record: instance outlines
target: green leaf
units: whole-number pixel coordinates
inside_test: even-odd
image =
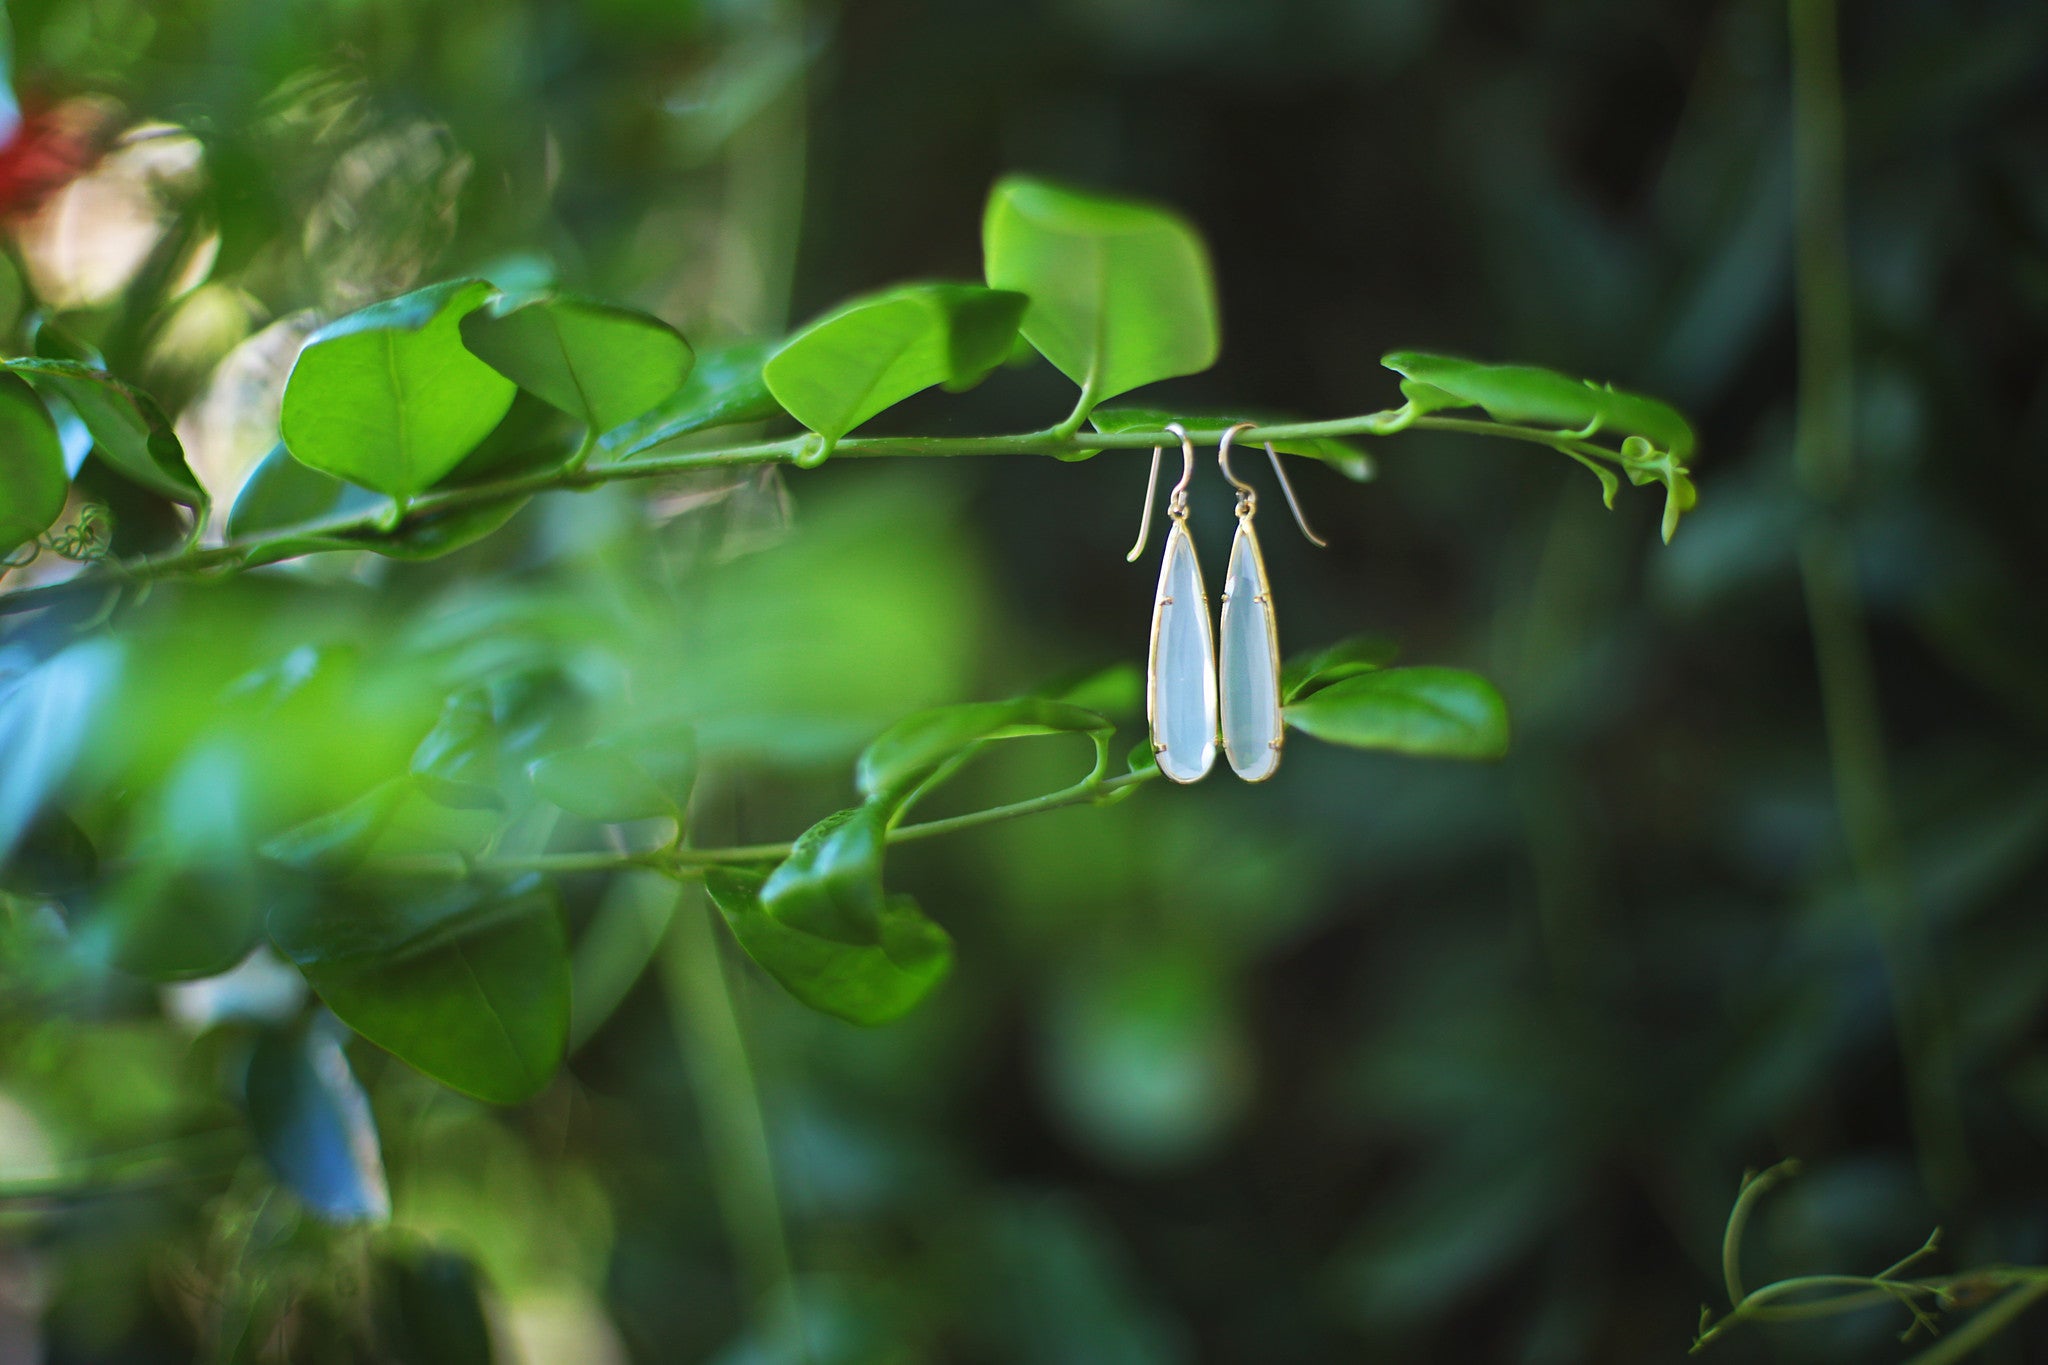
[[[1027,301],[1020,294],[965,284],[925,283],[906,285],[852,301],[802,328],[765,362],[763,380],[781,406],[829,445],[869,418],[924,389],[941,384],[957,391],[977,383],[1006,358]]]
[[[1034,179],[1011,176],[994,186],[985,212],[983,234],[986,279],[992,287],[1022,291],[1030,300],[1021,325],[1022,334],[1058,369],[1081,387],[1087,406],[1154,381],[1203,371],[1213,364],[1221,346],[1216,301],[1207,252],[1197,232],[1177,214],[1147,204],[1080,193]]]
[[[253,1045],[244,1075],[244,1098],[254,1139],[274,1172],[316,1216],[330,1223],[382,1222],[390,1216],[390,1203],[379,1138],[367,1098],[350,1067],[332,1025],[316,1021],[305,1026],[264,1031]]]
[[[384,782],[339,809],[304,822],[263,843],[260,850],[265,858],[295,870],[333,875],[345,874],[360,864],[412,787],[411,778],[397,778]]]
[[[0,376],[0,557],[37,537],[61,516],[70,489],[61,444],[47,408],[25,382],[10,374]]]
[[[374,495],[296,461],[281,441],[251,471],[230,508],[226,528],[229,539],[244,539],[343,513],[351,493],[366,509],[377,502]]]
[[[1457,405],[1481,406],[1497,421],[1570,432],[1591,429],[1590,434],[1618,437],[1641,436],[1682,464],[1692,453],[1696,441],[1691,427],[1677,410],[1661,401],[1532,366],[1487,364],[1420,352],[1403,351],[1387,354],[1381,363],[1409,379],[1458,400]],[[1432,408],[1451,406],[1424,393]],[[1413,402],[1416,395],[1403,386]]]
[[[469,350],[503,375],[600,434],[637,418],[680,389],[692,365],[692,352],[682,335],[659,318],[564,293],[538,299],[516,300],[506,297],[461,319],[460,334]]]
[[[347,542],[389,558],[407,561],[423,561],[441,557],[473,544],[506,525],[531,499],[524,497],[514,497],[424,513],[411,513],[395,532],[362,531],[345,538]]]
[[[539,877],[529,874],[502,885],[483,882],[367,874],[280,889],[273,895],[266,921],[269,937],[280,952],[300,967],[365,959],[387,960],[434,950],[498,924],[533,912],[532,894],[540,885]]]
[[[1510,738],[1506,703],[1491,682],[1473,672],[1439,667],[1417,667],[1370,672],[1335,682],[1284,708],[1286,722],[1317,738],[1350,747],[1385,750],[1430,757],[1489,759],[1505,755]]]
[[[1080,671],[1064,675],[1034,689],[1034,694],[1088,709],[1111,718],[1130,719],[1142,714],[1145,696],[1145,675],[1136,664],[1124,661],[1099,669]]]
[[[1325,648],[1289,659],[1283,667],[1281,681],[1283,700],[1290,703],[1306,697],[1315,691],[1346,678],[1388,667],[1398,655],[1398,647],[1384,636],[1360,635],[1348,638]]]
[[[504,804],[498,769],[498,744],[489,696],[482,688],[470,688],[448,696],[438,722],[417,747],[411,761],[411,771],[423,792],[442,804],[464,809],[496,808]]]
[[[246,855],[250,775],[247,760],[226,748],[208,747],[195,752],[173,771],[142,823],[140,835],[122,860],[133,869],[110,888],[89,923],[87,936],[112,964],[124,971],[156,981],[212,976],[235,965],[256,945],[261,924],[254,868]]]
[[[1647,439],[1632,435],[1622,444],[1621,455],[1624,470],[1633,485],[1640,486],[1653,482],[1661,482],[1666,488],[1666,501],[1661,523],[1662,540],[1667,544],[1671,541],[1681,516],[1697,504],[1697,490],[1687,471],[1673,452],[1656,450]],[[1613,477],[1602,468],[1603,485]],[[1608,503],[1612,505],[1612,488],[1607,493]]]
[[[309,983],[333,1012],[357,1032],[443,1084],[489,1103],[511,1104],[531,1097],[547,1085],[564,1055],[568,1030],[571,974],[567,935],[552,896],[537,891],[502,907],[474,931],[444,940],[437,937],[397,955],[338,955],[300,963]]]
[[[232,968],[258,943],[261,923],[253,881],[232,870],[215,865],[179,863],[145,854],[146,863],[114,884],[98,905],[87,927],[88,937],[99,942],[106,961],[122,971],[152,981],[189,980],[213,976]]]
[[[1083,733],[1093,735],[1102,747],[1116,727],[1101,714],[1064,702],[1038,697],[1023,697],[1004,701],[947,706],[909,715],[889,728],[863,751],[856,768],[856,784],[864,796],[893,802],[931,772],[963,750],[994,740],[1062,733]]]
[[[703,351],[681,389],[637,419],[604,435],[599,448],[612,458],[626,458],[672,439],[721,426],[762,421],[782,415],[783,409],[770,392],[761,372],[777,343],[753,341]]]
[[[492,1365],[495,1357],[482,1300],[481,1279],[474,1262],[459,1253],[441,1248],[409,1248],[394,1249],[379,1259],[375,1275],[375,1320],[381,1356],[397,1365]]]
[[[715,867],[706,873],[707,888],[745,952],[792,995],[810,1007],[859,1025],[874,1026],[899,1018],[920,1003],[951,971],[954,953],[951,937],[904,896],[889,896],[880,908],[872,941],[854,944],[807,934],[769,912],[761,898],[763,884],[759,874]]]
[[[190,507],[204,506],[209,499],[187,465],[182,447],[167,417],[151,396],[104,371],[72,360],[19,358],[0,363],[0,368],[25,378],[39,391],[59,398],[73,409],[92,437],[95,452],[109,465],[148,490]]]
[[[491,285],[470,279],[434,285],[366,308],[319,329],[301,353],[286,384],[280,419],[282,435],[293,456],[305,464],[395,498],[406,499],[439,480],[490,432],[510,407],[516,386],[464,347],[459,322],[492,295]]]
[[[230,511],[227,530],[231,539],[253,537],[331,517],[340,519],[381,506],[381,500],[368,491],[299,463],[280,443],[253,470]],[[266,558],[284,558],[310,550],[362,549],[400,560],[428,560],[467,546],[499,529],[523,508],[529,499],[518,497],[408,516],[394,531],[367,527],[295,536],[266,547]]]
[[[1192,430],[1224,429],[1247,420],[1273,425],[1285,419],[1268,415],[1205,412],[1177,413],[1156,409],[1119,406],[1094,410],[1090,423],[1100,432],[1163,431],[1168,422],[1178,422]],[[1273,441],[1276,452],[1320,460],[1356,482],[1370,481],[1377,473],[1373,456],[1352,442],[1330,437],[1296,437]],[[1244,444],[1254,450],[1263,446],[1264,438],[1255,430],[1241,434]]]
[[[569,812],[596,821],[611,823],[657,818],[680,818],[681,801],[687,801],[687,782],[679,800],[643,768],[626,746],[601,742],[550,753],[529,765],[528,772],[535,789],[543,798]]]
[[[98,853],[86,832],[64,812],[51,805],[37,813],[22,832],[12,851],[0,856],[0,889],[38,898],[55,897],[88,889],[98,871]]]
[[[851,944],[875,944],[884,900],[881,878],[887,813],[877,804],[870,804],[826,816],[797,839],[790,854],[768,877],[759,894],[767,912],[783,923],[810,936]]]

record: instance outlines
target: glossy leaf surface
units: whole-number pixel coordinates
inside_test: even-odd
[[[1398,655],[1398,646],[1387,638],[1375,635],[1360,635],[1347,638],[1332,645],[1288,659],[1283,667],[1281,680],[1283,699],[1291,703],[1337,681],[1390,666]]]
[[[98,368],[67,359],[20,358],[0,363],[1,367],[27,380],[33,387],[67,404],[91,435],[94,452],[125,477],[161,496],[189,506],[205,505],[208,497],[187,465],[184,452],[168,418],[151,395]]]
[[[939,384],[955,390],[974,385],[1008,356],[1026,302],[1022,294],[967,284],[926,283],[902,286],[850,302],[804,327],[763,364],[763,379],[776,401],[800,422],[830,442],[911,395]]]
[[[1321,740],[1350,747],[1387,750],[1425,757],[1487,759],[1504,756],[1510,740],[1506,703],[1492,683],[1474,673],[1450,668],[1416,667],[1364,673],[1331,684],[1284,708],[1287,723]]]
[[[1195,229],[1175,213],[1148,204],[1078,192],[1035,179],[1010,176],[994,186],[984,213],[983,238],[986,279],[993,288],[1019,290],[1030,298],[1020,329],[1034,347],[1096,402],[1158,380],[1199,372],[1213,364],[1220,349],[1220,328],[1207,250]]]
[[[918,1005],[950,973],[954,952],[950,935],[923,914],[907,896],[889,896],[879,909],[871,941],[854,943],[809,934],[768,912],[759,895],[763,885],[757,874],[713,868],[705,884],[741,946],[757,964],[800,1001],[813,1008],[857,1024],[875,1026],[900,1017]]]
[[[1455,405],[1480,406],[1498,421],[1566,430],[1594,429],[1592,433],[1617,437],[1640,435],[1682,462],[1690,456],[1696,442],[1691,427],[1677,410],[1658,400],[1586,381],[1536,366],[1489,364],[1423,352],[1399,351],[1384,356],[1382,363],[1408,380],[1458,400]],[[1425,392],[1425,405],[1433,410],[1453,406]]]
[[[777,347],[771,342],[746,342],[706,350],[699,354],[682,388],[635,420],[608,433],[600,440],[600,449],[615,457],[626,458],[669,440],[726,425],[764,421],[784,414],[762,376],[763,365]]]
[[[797,839],[788,858],[769,875],[759,894],[768,914],[808,935],[854,944],[875,942],[883,903],[881,876],[884,841],[885,811],[872,803],[825,817]]]
[[[475,280],[440,283],[360,310],[315,332],[297,359],[284,391],[280,422],[283,438],[293,457],[314,468],[393,497],[407,498],[446,476],[496,425],[510,406],[516,386],[469,351],[463,344],[460,321],[490,298],[490,285]]]
[[[42,402],[24,381],[12,375],[0,375],[0,557],[47,531],[63,511],[69,486],[62,450],[55,426]]]
[[[462,318],[459,331],[467,348],[501,374],[599,433],[637,418],[679,390],[691,368],[692,350],[679,332],[652,315],[563,293],[502,307],[493,303]]]

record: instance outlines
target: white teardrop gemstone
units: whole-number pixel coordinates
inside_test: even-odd
[[[1223,746],[1233,771],[1249,782],[1269,778],[1279,766],[1283,733],[1279,679],[1280,667],[1276,627],[1269,586],[1256,538],[1248,522],[1241,519],[1231,552],[1221,614],[1220,671]]]
[[[1182,519],[1174,518],[1168,534],[1155,603],[1148,685],[1148,713],[1156,758],[1162,774],[1179,783],[1194,782],[1207,774],[1214,762],[1218,732],[1215,651],[1208,600],[1193,542]]]

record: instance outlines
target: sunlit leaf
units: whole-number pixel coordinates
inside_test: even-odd
[[[65,505],[69,486],[61,444],[47,409],[28,385],[14,375],[0,375],[0,557],[38,536],[58,519]]]
[[[1000,181],[991,192],[984,217],[983,238],[986,278],[991,287],[1021,291],[1031,299],[1021,325],[1022,334],[1057,368],[1082,388],[1088,402],[1097,402],[1154,381],[1202,371],[1214,363],[1220,347],[1220,333],[1208,255],[1198,233],[1176,214],[1147,204],[1075,192],[1035,179],[1012,177]]]
[[[904,896],[889,896],[879,908],[872,940],[859,944],[808,934],[767,911],[760,897],[762,882],[758,874],[719,868],[707,872],[706,886],[746,953],[795,998],[815,1009],[860,1025],[879,1025],[900,1017],[921,1002],[950,973],[954,952],[951,937]]]
[[[92,437],[95,452],[122,475],[155,493],[188,506],[203,506],[208,498],[187,465],[181,445],[168,418],[150,395],[102,370],[75,361],[37,358],[19,358],[0,363],[0,367],[26,378],[38,391],[59,398],[76,414]]]
[[[643,313],[571,295],[559,294],[526,301],[503,298],[462,318],[459,332],[468,348],[498,372],[599,433],[639,417],[679,390],[689,372],[693,353],[681,334],[659,319]]]
[[[244,1096],[253,1137],[277,1177],[316,1215],[331,1223],[381,1222],[390,1216],[390,1202],[378,1133],[366,1095],[352,1072],[332,1025],[315,1021],[304,1026],[264,1031],[254,1042],[244,1076]]]
[[[1532,366],[1487,364],[1446,356],[1406,351],[1387,354],[1381,363],[1415,383],[1428,386],[1422,393],[1430,410],[1448,406],[1428,391],[1452,396],[1461,405],[1479,406],[1497,421],[1611,437],[1641,436],[1682,463],[1691,455],[1696,441],[1691,427],[1677,410],[1661,401]]]
[[[1284,708],[1286,722],[1317,738],[1350,747],[1387,750],[1429,757],[1486,759],[1502,757],[1509,745],[1509,723],[1505,702],[1495,687],[1478,674],[1449,668],[1417,667],[1365,673],[1335,682]]]
[[[294,366],[284,392],[280,422],[283,438],[294,457],[313,467],[387,495],[405,499],[438,481],[489,433],[510,407],[516,386],[464,347],[459,322],[493,293],[488,283],[471,280],[440,283],[363,309],[314,332]]]
[[[933,283],[904,285],[848,303],[801,329],[764,363],[763,378],[777,401],[795,418],[830,443],[873,416],[920,391],[941,384],[956,390],[976,383],[1006,358],[1026,303],[1022,294],[967,284]]]

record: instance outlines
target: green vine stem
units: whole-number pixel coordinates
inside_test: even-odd
[[[1922,1179],[1938,1200],[1953,1204],[1965,1194],[1970,1178],[1959,1079],[1946,1037],[1946,1010],[1915,896],[1892,793],[1875,672],[1844,508],[1854,477],[1853,312],[1845,214],[1845,137],[1835,0],[1790,0],[1788,12],[1792,65],[1797,307],[1800,370],[1794,458],[1801,485],[1817,505],[1801,535],[1799,557],[1811,627],[1835,793],[1854,875],[1864,895],[1889,979]]]
[[[681,880],[696,880],[707,868],[723,866],[759,866],[777,863],[788,857],[794,844],[782,843],[710,848],[667,847],[642,851],[598,851],[499,857],[467,857],[457,853],[416,855],[377,861],[361,869],[372,875],[464,878],[493,875],[601,873],[635,869],[657,871]],[[895,845],[1066,807],[1107,800],[1158,777],[1156,768],[1109,777],[1094,772],[1079,782],[1054,792],[959,815],[891,828],[885,842]]]
[[[514,478],[428,491],[413,497],[396,519],[394,504],[319,518],[213,546],[195,547],[122,561],[104,561],[71,580],[0,594],[0,614],[19,613],[114,587],[173,577],[233,571],[334,549],[370,547],[375,537],[395,536],[409,522],[447,512],[557,491],[711,470],[798,463],[812,435],[803,433],[783,438],[693,450],[646,453],[628,445],[601,463],[578,466],[574,461]],[[1075,432],[1052,428],[1020,434],[957,438],[905,437],[847,437],[834,446],[832,458],[943,457],[998,455],[1072,456],[1085,451],[1150,448],[1179,441],[1166,431]],[[1621,464],[1622,454],[1575,433],[1473,419],[1420,414],[1408,407],[1325,421],[1268,424],[1259,430],[1262,439],[1392,435],[1405,430],[1433,430],[1517,440],[1543,446],[1579,459]],[[1215,444],[1223,427],[1194,428],[1189,434],[1199,443]],[[351,545],[305,544],[310,538],[353,536]]]
[[[1937,1336],[1942,1328],[1935,1314],[1969,1306],[1980,1309],[1962,1327],[1913,1359],[1910,1365],[1945,1365],[1965,1358],[2048,1292],[2048,1267],[1991,1266],[1944,1276],[1906,1278],[1906,1271],[1939,1250],[1941,1230],[1937,1227],[1920,1247],[1872,1276],[1829,1273],[1785,1278],[1744,1293],[1740,1268],[1740,1246],[1750,1218],[1763,1195],[1799,1171],[1799,1162],[1790,1159],[1745,1178],[1726,1225],[1721,1260],[1731,1309],[1718,1319],[1704,1306],[1691,1352],[1697,1353],[1743,1323],[1798,1321],[1844,1314],[1892,1303],[1906,1310],[1911,1319],[1900,1340]]]
[[[697,1098],[715,1195],[728,1229],[750,1311],[766,1343],[781,1339],[784,1360],[805,1358],[792,1259],[786,1238],[767,1122],[711,918],[716,913],[698,890],[684,888],[662,948],[661,962],[676,1040],[685,1056]]]

